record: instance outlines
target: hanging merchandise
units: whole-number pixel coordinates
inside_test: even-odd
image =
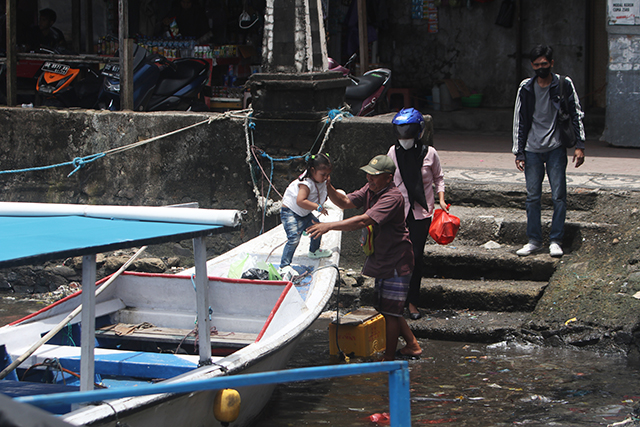
[[[515,2],[512,0],[503,0],[502,4],[501,4],[495,24],[502,26],[506,28],[511,28],[513,24],[513,20],[515,11]]]
[[[423,0],[412,0],[411,7],[411,15],[412,19],[423,19],[423,9],[424,5]]]
[[[428,33],[437,33],[439,29],[438,26],[438,12],[437,8],[435,4],[435,0],[425,0],[425,16],[428,21]]]

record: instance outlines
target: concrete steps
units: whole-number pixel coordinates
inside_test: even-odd
[[[533,311],[548,282],[538,281],[477,280],[435,279],[424,279],[421,286],[421,306],[445,310],[460,308],[461,301],[464,301],[464,308],[470,310],[499,311],[505,312]]]
[[[424,277],[422,281],[419,304],[423,317],[417,321],[408,320],[416,336],[424,338],[488,342],[496,342],[516,333],[527,322],[548,285],[550,279],[560,264],[570,260],[575,252],[579,250],[582,240],[589,235],[608,232],[616,225],[590,222],[591,212],[583,206],[596,205],[590,203],[568,211],[565,229],[565,256],[560,259],[551,257],[546,249],[535,255],[520,257],[514,253],[526,242],[526,212],[521,208],[486,206],[472,207],[456,206],[451,209],[451,213],[459,217],[462,222],[456,240],[448,245],[439,245],[430,240],[424,250],[425,264]],[[548,235],[553,210],[542,207],[543,235]],[[474,197],[482,199],[482,187],[475,189]]]
[[[521,188],[517,191],[510,186],[448,182],[447,201],[452,203],[451,213],[461,219],[461,225],[456,239],[448,245],[440,245],[429,239],[424,250],[425,267],[421,284],[419,308],[423,316],[417,320],[407,320],[416,337],[423,338],[480,342],[497,342],[522,331],[543,295],[557,269],[574,262],[585,239],[601,239],[605,236],[611,236],[617,225],[604,222],[596,222],[599,191],[582,191],[579,197],[570,197],[565,228],[564,249],[566,254],[561,258],[551,258],[546,247],[539,253],[521,258],[515,253],[526,241],[526,213],[523,208],[525,195]],[[344,308],[355,305],[375,306],[374,280],[354,273],[342,275],[345,283],[341,290],[341,303]],[[542,215],[543,235],[548,237],[552,213],[549,195],[544,194]]]

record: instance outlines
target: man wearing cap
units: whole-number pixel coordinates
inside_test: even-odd
[[[311,237],[316,238],[331,230],[348,231],[362,229],[372,226],[373,237],[373,253],[368,254],[362,270],[362,274],[375,278],[376,290],[378,294],[378,311],[384,315],[386,326],[386,341],[385,360],[394,360],[395,356],[406,357],[419,357],[422,351],[416,339],[403,316],[404,306],[414,263],[412,245],[405,223],[403,195],[393,182],[395,167],[393,160],[385,155],[378,155],[360,169],[366,172],[368,183],[360,189],[346,195],[337,191],[328,178],[327,183],[328,196],[334,204],[343,209],[364,207],[365,212],[341,221],[316,223],[307,229]],[[405,339],[406,346],[396,352],[397,342],[400,335]]]

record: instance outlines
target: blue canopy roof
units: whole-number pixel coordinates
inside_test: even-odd
[[[67,216],[25,217],[11,216],[0,216],[0,268],[39,263],[49,260],[98,253],[137,246],[175,241],[206,235],[224,228],[220,225],[178,223],[172,222],[104,219],[73,215]]]

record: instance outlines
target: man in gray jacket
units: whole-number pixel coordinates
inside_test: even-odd
[[[516,157],[515,162],[517,169],[524,172],[527,190],[526,208],[527,214],[527,231],[528,243],[515,253],[523,257],[542,250],[541,209],[542,184],[546,171],[551,189],[553,204],[553,214],[549,240],[549,252],[551,256],[559,257],[563,255],[562,243],[566,213],[566,180],[567,152],[560,139],[560,128],[557,124],[560,107],[559,75],[550,72],[554,64],[552,47],[539,45],[530,52],[531,63],[536,76],[522,81],[519,87],[515,103],[513,129],[513,153]],[[584,163],[585,134],[582,119],[584,115],[574,86],[570,78],[566,77],[564,92],[577,141],[572,161],[577,168]]]

